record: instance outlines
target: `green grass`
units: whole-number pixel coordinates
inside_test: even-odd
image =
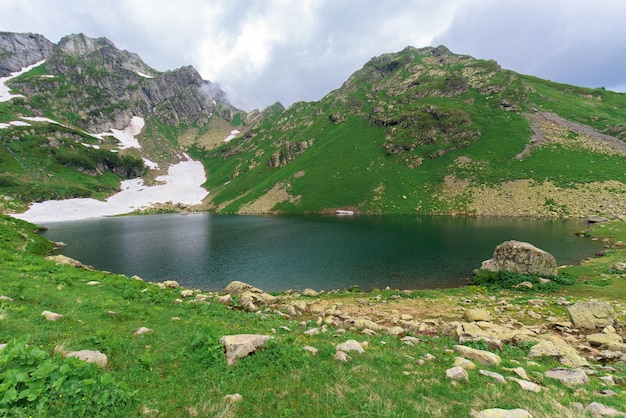
[[[415,346],[403,345],[399,339],[382,335],[368,336],[349,330],[340,336],[332,326],[328,332],[309,337],[302,332],[316,325],[313,318],[285,319],[273,313],[251,314],[234,310],[210,298],[208,303],[175,302],[180,293],[124,276],[57,265],[42,258],[52,245],[37,235],[35,226],[1,215],[0,220],[0,294],[11,297],[14,301],[2,301],[0,338],[17,357],[0,350],[0,370],[5,386],[16,389],[0,399],[0,410],[14,416],[142,416],[144,410],[158,411],[159,416],[336,416],[364,415],[387,416],[467,416],[470,411],[494,407],[527,409],[536,416],[559,416],[573,413],[568,403],[598,400],[592,391],[603,388],[595,379],[583,388],[569,388],[541,377],[540,373],[559,364],[548,358],[536,359],[538,365],[526,365],[529,345],[505,345],[501,354],[504,367],[522,367],[548,388],[539,394],[524,391],[515,384],[500,385],[472,370],[469,383],[452,384],[445,376],[445,369],[451,367],[455,355],[449,351],[458,342],[446,335],[416,335],[423,341]],[[440,305],[453,304],[461,300],[489,301],[489,296],[510,298],[511,302],[524,307],[530,297],[554,298],[548,294],[490,290],[478,285],[459,289],[415,291],[400,297],[416,306],[429,300]],[[275,337],[262,350],[227,367],[219,339],[223,334],[260,333]],[[583,281],[559,290],[570,299],[579,295],[624,300],[624,288],[614,288],[611,293]],[[60,352],[84,349],[99,350],[107,355],[110,363],[105,370],[61,358]],[[322,296],[335,304],[378,296],[386,304],[397,303],[397,291],[374,291],[368,294],[355,290]],[[333,361],[336,344],[349,339],[369,342],[364,355],[353,354],[350,363]],[[595,271],[618,256],[611,255],[568,270],[577,276],[599,277]],[[44,309],[65,315],[59,322],[48,322],[40,316]],[[622,393],[614,398],[602,398],[600,402],[620,408],[624,401]],[[224,395],[239,393],[244,399],[236,404],[224,399]],[[144,325],[154,332],[138,337],[132,333]],[[626,378],[624,365],[614,364],[616,377]],[[416,361],[429,352],[437,359],[420,365]],[[308,344],[320,349],[315,357],[301,349]],[[549,305],[554,314],[565,315],[563,306]],[[626,229],[623,222],[610,225],[622,234]],[[46,391],[37,392],[37,381],[45,382]],[[481,367],[504,374],[502,367]],[[6,379],[24,372],[18,380]],[[94,280],[101,283],[96,286],[86,284]],[[484,350],[479,342],[470,344]]]

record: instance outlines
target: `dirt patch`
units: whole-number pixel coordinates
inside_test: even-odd
[[[526,179],[507,182],[497,186],[474,185],[467,180],[461,180],[451,176],[445,181],[444,194],[448,200],[463,197],[469,200],[467,212],[479,216],[506,216],[529,217],[562,218],[581,218],[593,214],[601,214],[618,215],[626,213],[626,184],[616,181],[597,182],[578,185],[572,188],[562,189],[548,181],[541,183]]]
[[[239,214],[263,214],[274,213],[273,209],[277,203],[287,201],[296,202],[300,200],[301,196],[292,196],[287,192],[287,188],[283,183],[279,182],[272,187],[268,192],[256,200],[245,205],[239,210]]]
[[[533,148],[550,143],[556,143],[569,148],[583,148],[595,152],[609,154],[626,154],[626,142],[614,137],[607,135],[601,133],[588,126],[566,120],[555,114],[546,112],[537,112],[539,113],[526,114],[525,116],[534,132],[528,145],[515,158],[519,159],[523,158],[531,153]]]

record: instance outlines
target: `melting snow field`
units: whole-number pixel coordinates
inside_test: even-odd
[[[83,199],[52,200],[34,204],[24,213],[11,215],[17,218],[38,224],[43,224],[59,221],[68,221],[125,214],[138,210],[148,208],[158,203],[181,203],[187,205],[201,204],[208,193],[201,185],[207,180],[203,164],[185,155],[187,159],[169,167],[168,174],[156,178],[161,184],[146,186],[141,178],[134,179],[121,182],[121,191],[103,201],[89,198]],[[127,127],[122,130],[112,129],[108,133],[90,134],[98,139],[104,136],[113,136],[120,142],[119,149],[135,148],[142,149],[137,137],[146,123],[142,117],[134,116]],[[5,83],[12,78],[16,77],[46,62],[41,61],[8,76],[0,78],[0,103],[22,95],[13,95]],[[13,121],[0,124],[0,130],[15,126],[31,126],[28,122],[59,123],[51,119],[40,117],[22,117],[23,121]],[[157,169],[159,165],[145,158],[144,162],[150,169]],[[99,147],[95,145],[83,144],[84,146]],[[145,78],[150,76],[138,73]]]
[[[28,67],[24,67],[21,71],[13,72],[10,76],[4,77],[0,77],[0,102],[5,102],[10,100],[16,97],[25,97],[19,94],[15,95],[10,93],[10,89],[5,83],[11,79],[16,77],[29,71],[38,66],[43,64],[46,60],[42,60]]]
[[[105,202],[90,198],[47,201],[33,204],[25,213],[11,215],[17,218],[41,225],[57,221],[67,221],[126,214],[138,209],[147,208],[156,203],[176,202],[189,205],[200,204],[209,193],[201,186],[206,180],[206,175],[202,163],[189,159],[170,166],[167,175],[157,177],[157,180],[164,183],[153,186],[145,186],[141,178],[123,181],[121,185],[122,191],[110,197]]]

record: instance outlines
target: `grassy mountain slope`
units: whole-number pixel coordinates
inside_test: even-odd
[[[223,212],[323,212],[347,207],[363,213],[481,213],[480,200],[487,187],[492,192],[511,182],[526,180],[535,185],[550,185],[564,191],[560,202],[547,195],[533,201],[536,216],[579,216],[588,212],[623,212],[626,153],[625,133],[626,95],[599,89],[588,89],[559,84],[501,69],[496,63],[453,54],[444,47],[416,49],[410,47],[399,52],[374,58],[347,80],[343,86],[315,103],[297,103],[251,130],[247,135],[208,152],[197,149],[194,155],[203,158],[209,174],[208,186],[214,209]],[[589,182],[610,182],[612,191],[604,208],[569,201],[569,191]],[[501,214],[514,214],[520,203],[514,202]]]
[[[219,86],[202,79],[194,68],[188,67],[162,73],[150,68],[135,54],[119,50],[107,38],[92,39],[82,35],[70,35],[49,49],[44,63],[6,82],[13,93],[23,95],[0,103],[0,163],[0,195],[7,196],[0,201],[0,207],[10,210],[21,210],[27,202],[78,197],[104,198],[118,190],[120,180],[145,175],[154,177],[166,170],[168,165],[179,160],[187,142],[198,143],[206,147],[219,143],[236,127],[243,131],[245,113],[231,106]],[[125,128],[133,116],[143,117],[145,124],[140,137],[142,148],[117,151],[118,141],[111,137],[100,138],[89,135]],[[148,171],[142,161],[143,157],[159,164],[161,171]],[[30,117],[44,117],[59,123],[24,120]],[[22,35],[5,33],[4,38],[18,37]],[[6,54],[19,54],[20,51],[7,51]]]

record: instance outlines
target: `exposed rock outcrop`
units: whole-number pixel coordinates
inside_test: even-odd
[[[492,259],[483,262],[481,268],[492,271],[507,271],[525,274],[554,276],[558,275],[555,257],[545,251],[540,249],[529,243],[511,240],[498,245],[495,250]]]
[[[0,77],[8,76],[10,73],[19,71],[26,67],[45,59],[51,56],[55,49],[55,44],[50,41],[43,36],[38,34],[28,33],[20,33],[0,32]]]

